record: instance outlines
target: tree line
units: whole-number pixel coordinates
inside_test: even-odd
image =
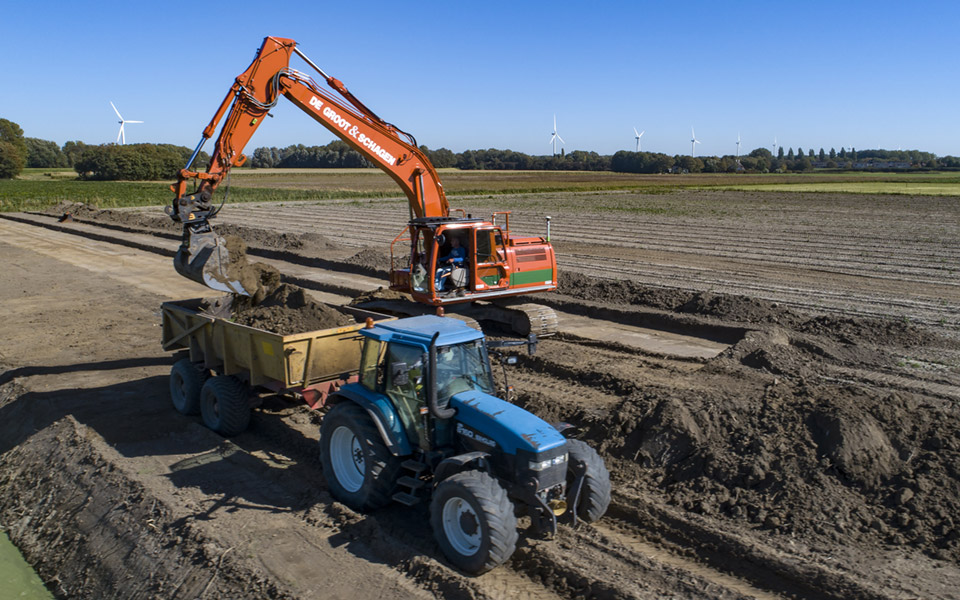
[[[192,152],[189,148],[167,144],[140,144],[120,145],[114,144],[88,145],[80,141],[68,141],[62,147],[51,141],[24,136],[22,128],[17,124],[6,119],[0,119],[0,179],[16,177],[25,167],[38,168],[60,168],[73,167],[80,179],[99,180],[163,180],[175,178],[178,172],[184,167]],[[209,155],[201,151],[195,164],[204,165],[209,162]]]
[[[553,156],[540,156],[502,149],[468,150],[458,153],[445,148],[435,149],[420,147],[436,168],[454,167],[464,170],[538,170],[611,171],[629,173],[663,173],[678,172],[735,173],[802,172],[816,169],[877,170],[960,169],[960,158],[951,156],[938,157],[932,153],[915,150],[883,150],[829,149],[777,148],[776,155],[767,148],[758,148],[740,157],[732,155],[699,157],[648,152],[619,151],[611,156],[580,150]],[[154,180],[174,178],[193,152],[189,148],[167,144],[88,145],[80,141],[69,141],[60,147],[54,142],[25,136],[20,125],[0,117],[0,178],[14,177],[26,167],[41,168],[73,168],[81,179],[98,179]],[[360,153],[341,140],[336,140],[324,146],[291,145],[284,148],[260,147],[255,149],[248,164],[255,168],[358,168],[374,166]],[[202,151],[194,164],[199,169],[209,163],[209,156]]]
[[[812,150],[778,148],[776,157],[769,149],[759,148],[739,157],[732,155],[699,157],[647,152],[620,151],[612,155],[601,155],[595,152],[575,151],[554,156],[536,156],[510,150],[493,149],[469,150],[457,153],[445,148],[434,150],[422,145],[421,149],[436,168],[454,167],[464,170],[544,170],[609,171],[635,173],[705,172],[709,173],[738,172],[764,173],[773,172],[803,172],[815,169],[894,170],[960,168],[960,157],[937,157],[931,153],[918,151],[864,150]],[[291,145],[284,148],[262,147],[255,150],[249,164],[253,168],[334,168],[374,167],[363,156],[344,142],[338,140],[324,146]]]

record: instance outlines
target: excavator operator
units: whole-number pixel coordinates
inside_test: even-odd
[[[455,237],[451,237],[450,241],[451,249],[449,254],[438,259],[438,265],[436,273],[436,290],[439,294],[444,289],[449,279],[450,274],[455,266],[462,266],[466,258],[466,250],[461,244],[460,240]]]

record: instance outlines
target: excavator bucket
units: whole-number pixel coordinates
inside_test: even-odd
[[[216,290],[247,296],[253,296],[257,289],[247,289],[251,284],[255,286],[258,282],[247,281],[245,286],[242,280],[250,280],[244,274],[244,265],[246,264],[245,249],[239,239],[229,241],[218,235],[204,222],[206,231],[194,231],[194,225],[185,224],[183,241],[174,258],[174,265],[177,272],[187,278]]]

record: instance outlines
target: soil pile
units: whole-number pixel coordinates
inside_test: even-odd
[[[279,271],[273,267],[259,262],[253,263],[249,262],[246,255],[247,245],[243,239],[235,235],[228,235],[223,238],[230,258],[225,270],[226,279],[230,281],[239,281],[244,290],[249,291],[253,304],[259,304],[281,284],[281,277]]]
[[[244,296],[235,296],[232,303],[232,315],[235,322],[245,325],[274,332],[283,335],[289,335],[355,324],[355,318],[332,307],[312,301],[303,289],[290,284],[281,284],[261,300]]]
[[[357,306],[366,303],[381,300],[410,300],[408,295],[382,287],[378,287],[377,289],[366,292],[355,297],[351,300],[350,305]]]
[[[362,272],[378,275],[388,275],[391,262],[391,256],[389,252],[384,252],[371,247],[366,247],[344,261],[348,265],[359,267]]]
[[[157,214],[151,214],[135,211],[100,209],[80,202],[63,201],[48,210],[48,214],[58,215],[62,220],[69,216],[70,220],[81,221],[94,221],[124,225],[139,229],[145,228],[174,233],[179,233],[182,227],[179,223],[173,221],[161,211],[157,211]]]
[[[118,597],[143,599],[164,597],[195,598],[291,597],[258,573],[252,571],[186,520],[174,518],[170,509],[118,467],[111,448],[68,415],[0,456],[0,518],[10,537],[57,597],[95,599]]]
[[[758,300],[693,293],[645,297],[640,285],[582,280],[596,292],[637,304],[648,298],[656,307],[682,313],[749,320],[755,324],[743,339],[687,377],[678,374],[676,386],[635,383],[632,373],[618,371],[604,378],[623,399],[610,410],[600,414],[575,407],[558,409],[557,399],[534,391],[521,395],[521,402],[537,413],[577,424],[585,430],[584,436],[612,461],[610,471],[621,485],[640,491],[658,488],[671,503],[693,513],[745,522],[747,527],[839,545],[855,543],[913,547],[942,560],[960,562],[960,424],[956,400],[957,369],[923,372],[901,364],[903,355],[919,345],[942,349],[943,356],[958,356],[957,342],[906,322],[870,318],[808,315]],[[598,378],[597,372],[572,372],[573,379]]]

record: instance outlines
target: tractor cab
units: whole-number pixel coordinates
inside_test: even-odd
[[[482,333],[463,325],[460,321],[429,316],[424,316],[379,325],[360,331],[365,336],[361,356],[359,382],[367,391],[385,395],[393,406],[399,420],[396,429],[412,447],[428,451],[438,446],[446,446],[451,443],[450,428],[438,417],[448,413],[452,396],[468,390],[493,395],[495,390],[488,353]],[[431,380],[435,391],[431,401]]]

